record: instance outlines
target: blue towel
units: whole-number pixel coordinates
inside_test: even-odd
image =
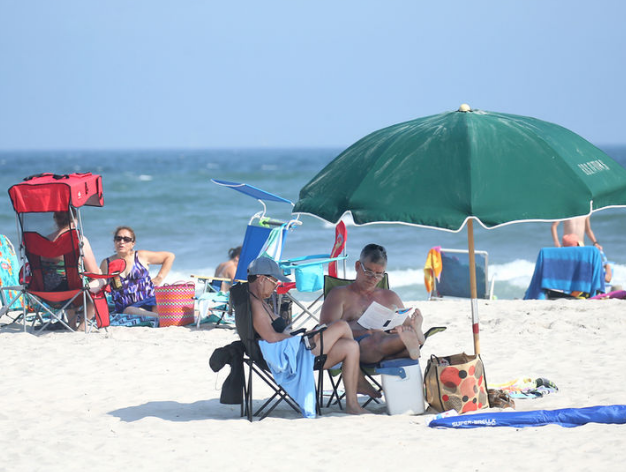
[[[306,349],[299,336],[295,336],[279,342],[271,343],[261,340],[259,345],[265,360],[276,382],[297,402],[301,409],[304,417],[309,418],[315,418],[316,414],[315,382],[313,372],[314,355]]]
[[[534,273],[524,299],[547,299],[547,290],[563,291],[568,294],[575,291],[588,293],[592,296],[599,292],[605,292],[604,270],[600,251],[594,247],[563,247],[561,248],[542,248],[538,256]]]

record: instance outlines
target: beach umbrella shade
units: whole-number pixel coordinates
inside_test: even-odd
[[[475,352],[480,353],[474,258],[473,220],[488,229],[522,221],[554,221],[589,214],[593,211],[614,206],[626,206],[626,170],[602,151],[572,131],[555,124],[524,116],[470,109],[466,104],[458,110],[420,118],[381,129],[361,139],[340,154],[302,188],[293,212],[314,215],[334,224],[349,211],[357,225],[376,223],[398,223],[458,232],[467,224],[472,302],[472,319]]]

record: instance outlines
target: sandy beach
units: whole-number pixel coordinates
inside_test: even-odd
[[[469,430],[433,429],[426,426],[426,416],[387,416],[384,405],[367,408],[377,414],[351,418],[333,406],[317,419],[307,421],[287,407],[279,408],[269,418],[251,423],[240,417],[239,406],[219,404],[220,387],[228,372],[228,367],[215,374],[207,365],[211,351],[236,339],[235,330],[179,327],[161,328],[113,328],[97,333],[51,333],[35,336],[10,327],[0,330],[1,381],[0,439],[4,453],[0,471],[31,470],[172,470],[181,468],[213,470],[405,470],[412,466],[434,470],[526,470],[533,467],[550,470],[607,470],[623,466],[626,425],[591,424],[570,429],[555,425],[527,428],[481,428]],[[588,301],[584,300],[534,301],[504,300],[479,302],[481,329],[481,349],[489,384],[501,383],[520,377],[544,377],[556,383],[560,391],[539,399],[516,399],[517,411],[626,404],[624,340],[626,333],[626,304],[621,300]],[[470,307],[468,300],[417,302],[425,317],[424,327],[447,326],[448,330],[429,339],[422,352],[422,371],[430,354],[444,355],[473,350]],[[266,391],[256,383],[255,400],[264,399]]]

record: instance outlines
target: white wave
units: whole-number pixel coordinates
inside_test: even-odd
[[[423,269],[413,269],[393,270],[388,272],[391,287],[404,287],[414,285],[424,285],[424,274]]]
[[[520,259],[509,263],[490,265],[488,268],[488,276],[490,280],[495,278],[496,282],[503,282],[520,287],[527,287],[534,271],[534,263],[529,261]],[[413,285],[424,285],[424,276],[422,268],[413,269],[393,270],[389,271],[389,278],[393,287],[403,287]]]
[[[505,282],[516,287],[523,288],[527,288],[534,272],[535,264],[532,262],[525,260],[518,259],[511,262],[502,264],[496,264],[488,266],[488,275],[490,280],[494,279],[499,283]]]
[[[529,285],[534,271],[535,263],[525,260],[519,259],[508,263],[489,265],[488,274],[490,280],[495,279],[496,284],[508,286],[515,289],[526,289]],[[388,273],[391,287],[395,289],[414,287],[421,291],[424,284],[423,268],[390,270]],[[196,278],[192,278],[191,274],[203,276],[213,275],[216,267],[204,267],[199,269],[189,270],[172,270],[166,278],[164,283],[172,284],[180,281],[194,282],[197,288],[202,287]],[[613,275],[612,284],[626,286],[626,265],[613,265]],[[353,267],[347,269],[345,276],[349,279],[353,279],[357,276]],[[158,267],[150,274],[156,277]],[[343,275],[340,268],[340,277]]]
[[[138,179],[141,181],[151,181],[153,180],[153,176],[144,174],[142,174],[138,176]]]

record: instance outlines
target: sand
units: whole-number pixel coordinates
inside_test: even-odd
[[[322,417],[308,421],[286,407],[277,409],[269,418],[251,423],[240,417],[239,407],[219,404],[220,387],[228,372],[228,367],[216,374],[209,369],[208,360],[212,350],[236,339],[234,330],[180,327],[160,328],[113,328],[93,334],[53,332],[37,336],[8,327],[0,330],[0,444],[3,452],[0,471],[67,470],[311,470],[406,470],[413,467],[429,470],[605,470],[623,467],[626,426],[594,424],[568,429],[556,425],[528,428],[433,429],[426,426],[426,416],[387,415],[383,405],[369,408],[375,415],[353,417],[342,414],[337,407],[326,409]],[[622,300],[583,301],[579,300],[535,301],[502,300],[478,302],[481,322],[481,349],[489,383],[500,383],[519,377],[545,377],[556,383],[560,391],[542,398],[516,401],[518,411],[618,404],[626,404],[625,371],[626,302]],[[428,339],[422,353],[422,370],[430,354],[446,355],[464,351],[473,352],[469,300],[418,302],[425,318],[424,326],[445,325],[449,329]],[[267,391],[259,387],[254,398],[265,398]]]

